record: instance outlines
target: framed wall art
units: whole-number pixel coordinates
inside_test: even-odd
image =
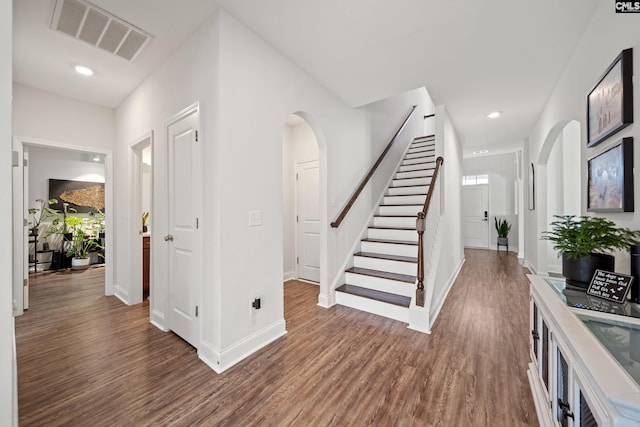
[[[587,97],[587,147],[594,146],[633,122],[633,95],[632,78],[633,74],[632,55],[632,48],[623,50],[609,67]]]
[[[528,204],[529,210],[535,210],[535,171],[534,164],[530,163],[528,186]]]
[[[613,146],[588,160],[588,181],[587,210],[593,212],[634,212],[633,165],[633,137],[628,137],[622,139]]]
[[[63,210],[63,203],[68,203],[69,207],[74,208],[79,213],[85,213],[101,211],[104,212],[105,206],[104,187],[104,183],[68,180],[49,179],[49,199],[53,198],[58,200],[58,204],[52,204],[50,207],[54,209]]]

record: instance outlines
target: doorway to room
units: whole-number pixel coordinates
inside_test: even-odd
[[[111,231],[107,225],[111,214],[109,194],[111,190],[110,169],[110,153],[67,146],[55,143],[16,140],[13,178],[14,217],[25,218],[24,222],[14,220],[14,254],[21,254],[22,262],[14,262],[14,305],[17,316],[29,307],[29,281],[36,274],[67,270],[70,266],[72,249],[84,249],[91,268],[103,267],[103,293],[109,296],[112,292],[112,262],[110,258]],[[76,239],[79,234],[83,239]]]
[[[283,170],[284,252],[283,261],[284,280],[296,279],[319,283],[321,272],[321,250],[320,155],[318,141],[314,132],[306,120],[296,114],[291,114],[287,120],[284,128],[283,147]]]

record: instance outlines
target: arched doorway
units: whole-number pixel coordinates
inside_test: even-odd
[[[321,238],[320,153],[318,141],[315,133],[307,121],[297,114],[292,114],[287,118],[283,131],[283,240],[284,244],[283,263],[284,280],[298,279],[320,284],[321,262]]]
[[[537,186],[540,190],[537,216],[539,233],[549,229],[549,224],[554,220],[554,215],[581,215],[582,197],[581,176],[580,123],[574,120],[572,121],[559,123],[550,131],[544,143],[538,160],[537,181]],[[539,272],[556,273],[561,273],[562,269],[561,262],[550,241],[540,241],[538,245]]]

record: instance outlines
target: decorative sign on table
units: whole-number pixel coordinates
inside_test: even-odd
[[[634,279],[632,276],[616,273],[600,270],[596,270],[587,291],[587,294],[618,303],[625,303],[627,294]]]

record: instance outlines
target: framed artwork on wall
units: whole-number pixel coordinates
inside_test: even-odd
[[[613,146],[588,160],[588,167],[587,210],[593,212],[634,212],[633,167],[633,137],[627,137],[620,140]]]
[[[102,211],[103,213],[105,208],[104,183],[68,180],[49,179],[49,198],[58,200],[58,204],[52,204],[50,207],[54,209],[63,210],[63,203],[68,203],[69,207],[74,208],[79,213],[85,213]]]
[[[632,55],[632,48],[623,50],[620,54],[608,68],[595,86],[587,96],[587,146],[592,147],[624,128],[633,122],[633,95],[632,78],[633,74]]]

